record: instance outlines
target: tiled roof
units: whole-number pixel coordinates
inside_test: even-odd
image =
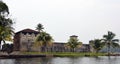
[[[71,35],[73,36],[69,36],[72,37],[79,37],[75,35]]]
[[[22,30],[15,33],[17,34],[22,32],[23,33],[38,33],[40,32],[30,29],[26,29]]]

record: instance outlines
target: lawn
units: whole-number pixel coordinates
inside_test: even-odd
[[[92,56],[105,56],[107,54],[105,53],[99,53],[85,52],[21,52],[22,54],[27,55],[50,55],[60,57],[72,57],[85,56],[89,57]]]

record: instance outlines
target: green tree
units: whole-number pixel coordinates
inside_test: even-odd
[[[75,48],[80,47],[78,46],[82,45],[82,42],[78,42],[80,41],[76,38],[70,38],[67,43],[67,46],[71,48],[72,52],[76,51],[75,50]]]
[[[37,37],[36,39],[36,43],[40,43],[43,47],[43,51],[47,52],[46,51],[47,45],[48,47],[50,43],[51,44],[53,40],[53,39],[50,34],[49,34],[45,32],[40,32]]]
[[[39,23],[36,28],[36,30],[40,31],[39,32],[43,31],[44,28],[42,24]]]
[[[94,40],[90,40],[89,42],[90,44],[93,48],[96,53],[98,53],[100,49],[101,50],[103,48],[103,44],[100,39],[96,39]]]
[[[4,2],[0,1],[0,15],[6,13],[10,14],[9,13],[9,8],[8,7]]]
[[[108,34],[104,35],[103,34],[103,39],[102,39],[105,44],[108,48],[108,54],[112,53],[111,52],[110,48],[111,46],[114,47],[119,47],[119,43],[118,45],[119,39],[114,39],[116,35],[112,32],[110,31],[108,31]]]
[[[13,26],[12,28],[13,23],[11,19],[8,17],[9,11],[8,7],[4,2],[0,1],[0,46],[1,46],[1,44],[2,40],[5,44],[5,40],[9,40],[8,39],[10,40],[12,35],[13,35],[14,31],[13,33]],[[1,47],[0,47],[0,48],[1,48]]]

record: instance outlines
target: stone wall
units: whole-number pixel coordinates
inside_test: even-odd
[[[69,52],[72,50],[70,48],[66,47],[66,43],[56,42],[53,43],[52,46],[49,46],[45,49],[43,46],[41,47],[42,46],[34,47],[35,41],[36,38],[39,33],[39,32],[29,29],[25,29],[21,31],[20,31],[16,33],[15,32],[14,41],[14,50],[17,51],[39,51],[43,52],[41,51],[45,52],[43,51],[54,52]],[[89,52],[90,51],[90,47],[89,44],[85,45],[83,44],[81,48],[78,48],[74,51],[79,52],[84,52],[82,51],[86,52]],[[70,36],[71,38],[75,38],[75,39],[79,36],[72,35],[74,36]]]
[[[20,33],[20,38],[21,36],[20,41],[20,51],[33,51],[33,48],[32,48],[36,38],[36,35],[34,33],[28,34],[30,33],[23,34],[25,33]]]

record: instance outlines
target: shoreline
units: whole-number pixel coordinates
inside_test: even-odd
[[[92,57],[105,56],[120,56],[120,54],[111,54],[109,55],[105,53],[96,53],[98,54],[94,53],[80,53],[66,52],[67,53],[63,52],[57,52],[59,53],[54,52],[50,53],[52,52],[43,52],[45,53],[37,52],[19,52],[19,54],[4,54],[6,55],[2,54],[0,55],[0,59],[5,59],[9,58],[7,59],[12,58],[28,58],[41,57]]]

